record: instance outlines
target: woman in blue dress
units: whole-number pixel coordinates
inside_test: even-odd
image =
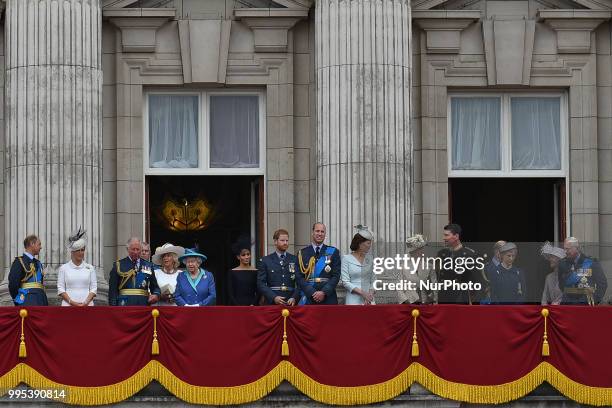
[[[178,306],[204,306],[215,305],[216,301],[216,292],[213,274],[201,267],[202,263],[208,258],[192,249],[186,249],[184,254],[178,259],[186,265],[186,271],[180,272],[177,278],[176,289],[174,295],[175,301]]]

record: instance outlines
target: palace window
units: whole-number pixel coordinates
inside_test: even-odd
[[[148,151],[144,158],[145,172],[152,175],[159,174],[263,174],[264,141],[265,130],[263,93],[254,91],[245,92],[231,91],[173,92],[148,92],[146,96],[145,119],[145,135]]]
[[[449,141],[449,176],[459,177],[516,176],[564,176],[566,171],[567,149],[567,112],[565,95],[560,93],[482,93],[478,94],[458,93],[449,96]]]

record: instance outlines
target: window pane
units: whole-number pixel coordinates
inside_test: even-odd
[[[535,98],[520,97],[511,99],[512,129],[512,168],[523,170],[541,169],[552,170],[561,169],[560,107],[560,98]]]
[[[501,170],[500,155],[500,99],[495,97],[477,97],[472,98],[452,97],[451,103],[452,165],[452,170]]]
[[[198,168],[198,96],[149,95],[149,163],[151,168]]]
[[[225,96],[210,96],[210,166],[214,168],[254,168],[259,167],[259,109],[258,96],[243,96],[229,95]]]

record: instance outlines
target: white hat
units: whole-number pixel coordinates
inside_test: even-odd
[[[565,258],[566,256],[564,249],[551,245],[549,242],[545,242],[540,251],[542,255],[551,255],[561,259]]]
[[[418,234],[413,236],[406,239],[406,245],[409,252],[411,252],[424,247],[427,245],[427,241],[425,237],[420,234]]]
[[[360,224],[355,226],[356,230],[357,228],[357,233],[367,240],[368,240],[372,241],[374,238],[373,234],[368,230],[368,227]]]
[[[170,243],[166,243],[160,247],[157,247],[155,253],[152,258],[152,261],[154,264],[161,265],[161,259],[165,254],[170,253],[174,253],[178,257],[182,256],[185,252],[184,247],[176,246]]]
[[[72,252],[77,251],[86,247],[87,243],[86,235],[86,231],[79,226],[79,228],[69,236],[68,240],[67,249]]]

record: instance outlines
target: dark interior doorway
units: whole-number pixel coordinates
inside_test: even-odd
[[[459,224],[463,230],[462,240],[482,254],[492,255],[491,251],[492,243],[502,240],[515,242],[519,248],[516,264],[526,272],[529,300],[534,303],[540,302],[545,277],[549,270],[548,266],[539,253],[542,243],[546,241],[561,241],[565,234],[565,183],[564,179],[539,178],[449,178],[449,214],[452,222]]]
[[[263,247],[262,233],[263,221],[263,178],[259,176],[147,176],[147,201],[147,234],[152,250],[168,242],[188,248],[197,248],[208,257],[204,267],[214,274],[217,292],[217,304],[227,304],[226,281],[227,271],[238,265],[230,247],[241,234],[249,234],[254,242],[255,252],[253,256],[258,258]]]

